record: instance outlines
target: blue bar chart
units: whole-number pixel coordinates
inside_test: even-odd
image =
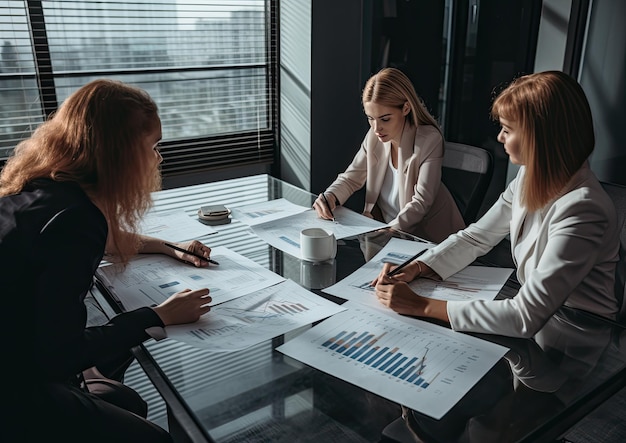
[[[304,363],[393,401],[439,419],[470,390],[505,353],[507,349],[498,345],[420,320],[403,318],[389,310],[389,313],[352,302],[348,302],[341,306],[349,308],[328,319],[278,348],[281,352]]]
[[[341,354],[365,365],[383,372],[386,374],[408,382],[425,389],[429,386],[439,373],[433,375],[433,379],[427,380],[423,377],[426,367],[426,361],[429,348],[427,344],[419,355],[405,355],[399,351],[399,347],[381,346],[377,344],[387,333],[386,331],[378,336],[366,331],[357,336],[357,331],[348,332],[343,330],[323,343],[322,346]]]

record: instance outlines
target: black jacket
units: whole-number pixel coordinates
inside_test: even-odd
[[[53,381],[65,381],[84,369],[114,359],[149,338],[144,329],[153,326],[163,326],[157,314],[151,308],[143,308],[117,316],[104,326],[86,328],[87,310],[83,300],[92,283],[94,273],[103,257],[107,234],[107,223],[102,213],[76,184],[55,182],[51,180],[37,180],[19,194],[0,198],[0,272],[2,325],[4,341],[3,361],[12,363],[2,365],[3,380],[19,379],[20,396],[25,395],[24,384],[31,386],[33,395],[37,396],[37,384]]]

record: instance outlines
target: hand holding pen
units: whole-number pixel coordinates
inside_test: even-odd
[[[389,283],[391,278],[403,273],[404,269],[416,262],[417,257],[418,258],[428,250],[428,248],[422,250],[401,264],[392,269],[393,263],[384,263],[383,268],[379,274],[370,284],[371,286],[375,286],[379,283],[383,283],[385,282]],[[408,275],[400,275],[399,280],[402,281],[409,282],[418,277],[422,276],[422,266],[418,261],[417,266],[416,275],[412,272],[408,273]]]
[[[332,197],[329,200],[326,196],[325,193],[321,193],[315,201],[313,207],[316,211],[319,217],[328,220],[336,221],[334,215],[333,210],[336,206],[335,201],[336,201],[334,195],[331,194]]]
[[[387,273],[387,277],[391,277],[396,275],[407,266],[412,263],[418,258],[425,253],[428,249],[424,249],[419,252],[398,266],[389,272]],[[418,265],[419,267],[419,262]]]
[[[210,255],[211,249],[200,242],[193,240],[187,248],[179,247],[170,243],[164,242],[163,244],[167,247],[179,252],[183,253],[182,259],[189,261],[196,266],[202,266],[206,264],[210,264],[219,265],[219,263],[211,259],[210,260]],[[186,255],[191,256],[197,260],[187,260],[185,256]]]

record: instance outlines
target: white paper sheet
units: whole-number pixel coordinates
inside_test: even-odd
[[[429,279],[418,279],[409,283],[410,287],[421,296],[447,301],[472,300],[493,300],[504,285],[513,270],[509,268],[486,267],[480,266],[469,266],[443,281],[437,281]],[[374,289],[370,284],[375,277],[379,274],[385,262],[400,264],[421,250],[431,247],[431,244],[417,242],[395,238],[391,238],[382,250],[368,262],[360,268],[339,282],[323,290],[323,292],[349,300],[358,302],[379,309],[387,309],[379,303],[374,293]]]
[[[490,369],[508,351],[504,347],[416,319],[404,319],[392,317],[357,303],[348,302],[343,305],[349,309],[329,318],[276,349],[306,364],[395,402],[434,418],[439,419],[457,403]]]
[[[200,222],[197,218],[195,219],[189,216],[185,212],[178,210],[163,212],[147,212],[142,220],[139,228],[139,232],[144,235],[155,237],[165,240],[177,242],[191,240],[207,235],[216,233],[217,231],[211,227]]]
[[[335,222],[319,218],[315,210],[311,209],[303,212],[269,222],[258,224],[251,227],[254,233],[266,242],[278,249],[300,259],[300,232],[307,228],[322,228],[333,232],[336,238],[340,239],[383,228],[387,225],[340,206],[334,210]]]
[[[215,307],[194,324],[170,326],[166,328],[168,337],[195,346],[215,351],[232,351],[246,348],[307,325],[345,310],[343,307],[325,299],[303,288],[291,280],[286,281],[248,295],[226,302]]]
[[[212,248],[211,258],[220,264],[202,268],[198,268],[165,255],[157,254],[140,255],[130,261],[125,269],[118,265],[101,266],[96,274],[116,297],[126,310],[159,304],[175,293],[184,289],[192,289],[209,288],[212,301],[209,305],[213,306],[268,287],[286,279],[268,270],[251,260],[223,247]]]
[[[310,207],[303,207],[290,202],[284,198],[237,207],[231,209],[233,219],[236,219],[245,224],[252,226],[283,218],[292,215],[307,211],[311,209]]]

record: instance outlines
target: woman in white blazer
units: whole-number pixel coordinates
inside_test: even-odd
[[[408,232],[430,241],[440,242],[452,233],[464,228],[465,224],[454,200],[447,188],[441,182],[441,171],[444,149],[442,136],[436,121],[427,111],[407,76],[396,68],[385,68],[370,78],[365,85],[362,98],[365,113],[371,126],[351,164],[316,200],[313,206],[320,217],[327,219],[333,218],[332,210],[338,205],[345,203],[354,192],[366,186],[364,214],[389,224],[393,228]]]
[[[498,136],[512,163],[521,165],[518,174],[487,213],[481,219],[430,250],[392,279],[385,276],[392,266],[386,265],[374,283],[379,301],[401,314],[435,318],[449,323],[454,330],[478,332],[521,337],[532,337],[563,304],[614,319],[619,306],[614,293],[615,266],[618,259],[619,238],[615,208],[590,168],[587,160],[595,144],[591,111],[583,90],[576,81],[562,72],[551,71],[524,76],[515,81],[497,97],[492,107],[492,117],[499,120],[502,128]],[[441,301],[421,297],[410,289],[406,282],[422,277],[446,279],[486,253],[509,234],[512,253],[521,287],[512,299],[485,301]]]

